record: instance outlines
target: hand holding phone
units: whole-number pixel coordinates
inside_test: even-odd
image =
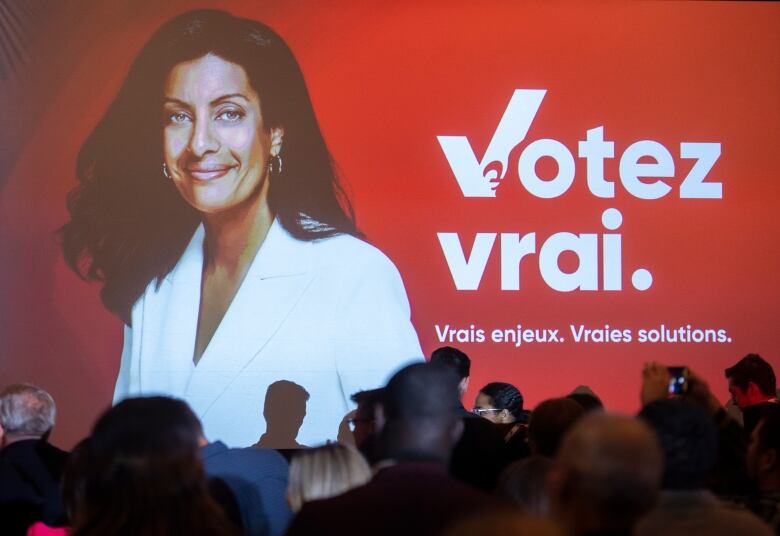
[[[688,392],[689,382],[688,383],[689,371],[688,367],[682,366],[674,366],[672,367],[668,367],[669,377],[669,382],[668,387],[670,395],[681,395]]]

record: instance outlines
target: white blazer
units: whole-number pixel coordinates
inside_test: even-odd
[[[124,343],[114,402],[133,396],[164,394],[186,400],[201,419],[207,438],[238,447],[253,445],[266,430],[264,404],[269,386],[283,379],[294,383],[307,391],[306,413],[296,441],[309,447],[336,438],[341,419],[353,406],[348,397],[358,391],[383,386],[392,374],[407,363],[423,360],[418,338],[411,323],[408,300],[399,273],[391,261],[376,248],[347,234],[309,242],[295,239],[278,222],[274,221],[246,276],[196,367],[193,362],[202,277],[204,228],[200,225],[174,269],[164,278],[159,289],[153,281],[132,308],[132,327],[125,326]],[[295,402],[286,408],[276,400],[276,411],[296,413]]]

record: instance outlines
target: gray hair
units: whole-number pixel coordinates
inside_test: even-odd
[[[50,395],[41,388],[28,384],[15,384],[5,387],[0,393],[0,424],[8,436],[41,436],[51,430],[55,422],[56,410],[54,401]]]

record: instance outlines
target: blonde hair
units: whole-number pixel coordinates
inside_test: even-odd
[[[369,465],[360,453],[353,447],[339,443],[332,443],[327,445],[311,449],[302,450],[292,458],[290,466],[287,499],[294,513],[299,511],[305,502],[334,497],[354,488],[364,484],[371,478],[371,471]]]

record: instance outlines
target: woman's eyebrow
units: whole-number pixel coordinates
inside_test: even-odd
[[[237,97],[249,102],[249,99],[245,95],[238,93],[229,94],[220,96],[214,99],[209,104],[214,105],[220,102],[228,99]]]
[[[181,100],[171,97],[165,96],[167,97],[164,97],[165,104],[167,104],[172,103],[181,105],[186,107],[190,107],[190,104]]]
[[[237,97],[249,102],[249,99],[245,95],[238,93],[222,95],[210,101],[211,106],[215,105],[225,100]],[[172,103],[181,105],[187,107],[191,107],[191,104],[176,98],[165,96],[164,99],[165,103]]]

